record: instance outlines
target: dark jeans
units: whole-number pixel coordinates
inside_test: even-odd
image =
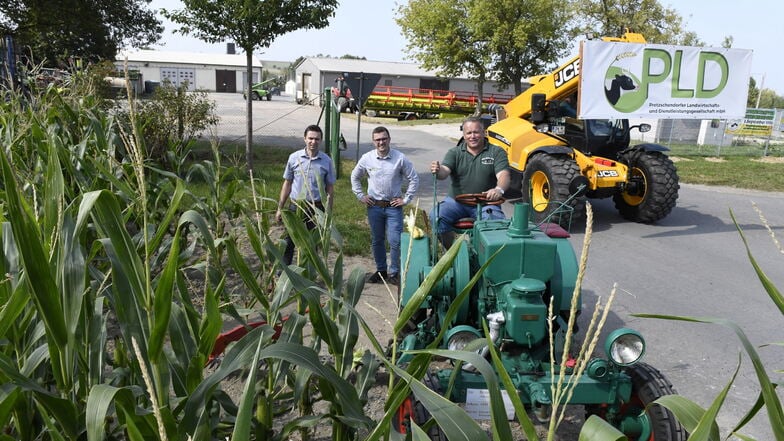
[[[389,272],[389,274],[398,274],[400,269],[400,247],[401,235],[403,227],[403,211],[402,207],[380,207],[374,206],[368,208],[368,220],[371,232],[371,246],[376,266],[376,271],[381,272]],[[390,262],[388,267],[386,257],[386,242],[388,242],[390,247]]]
[[[315,214],[313,206],[324,212],[324,207],[320,200],[312,203],[302,204],[301,214],[302,214],[304,223],[307,229],[312,231],[316,226]],[[283,257],[283,263],[287,266],[292,263],[295,249],[294,243],[290,236],[287,234],[285,238],[286,246]]]

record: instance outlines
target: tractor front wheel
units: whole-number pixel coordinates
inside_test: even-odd
[[[613,199],[617,210],[627,220],[643,223],[651,223],[666,217],[676,205],[679,186],[677,173],[673,162],[666,156],[660,152],[654,151],[650,152],[632,152],[624,154],[621,159],[629,168],[629,179],[625,190],[614,195]]]
[[[564,229],[569,229],[572,220],[579,219],[583,214],[585,201],[583,197],[574,197],[570,199],[570,182],[581,173],[575,161],[568,156],[564,155],[537,154],[526,163],[522,183],[522,199],[530,204],[536,223],[545,221],[560,224]]]
[[[632,386],[632,393],[629,401],[622,404],[616,419],[609,421],[632,441],[686,441],[687,433],[670,411],[659,405],[649,405],[660,397],[676,393],[671,383],[655,368],[645,363],[639,363],[628,368],[627,373],[631,378]],[[586,408],[588,416],[594,414],[604,419],[607,415],[606,408],[602,406],[591,406]]]
[[[260,100],[259,92],[253,91],[251,95],[251,99],[254,100]]]

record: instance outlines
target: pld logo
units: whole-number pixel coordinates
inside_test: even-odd
[[[604,88],[606,100],[615,109],[621,112],[630,113],[642,107],[648,98],[651,86],[669,81],[670,97],[683,99],[694,98],[706,99],[716,97],[726,86],[729,75],[729,63],[722,54],[703,50],[698,54],[696,70],[684,70],[684,50],[675,50],[673,54],[663,49],[648,48],[643,50],[641,54],[636,52],[625,52],[617,55],[606,72]],[[709,70],[711,72],[710,85],[706,74]],[[694,84],[694,88],[687,88],[682,84]],[[715,80],[717,69],[720,74],[717,81]]]

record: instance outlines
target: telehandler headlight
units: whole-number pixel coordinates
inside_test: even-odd
[[[605,342],[605,351],[607,355],[614,364],[621,366],[628,366],[634,364],[640,360],[645,351],[645,343],[640,333],[632,329],[626,328],[622,328],[614,331],[608,336]]]

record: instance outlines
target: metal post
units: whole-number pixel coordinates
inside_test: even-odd
[[[359,162],[359,152],[360,134],[360,130],[362,110],[362,106],[363,88],[365,77],[364,72],[361,72],[359,78],[360,82],[359,95],[354,97],[355,101],[357,103],[357,126],[356,157],[355,161]]]

